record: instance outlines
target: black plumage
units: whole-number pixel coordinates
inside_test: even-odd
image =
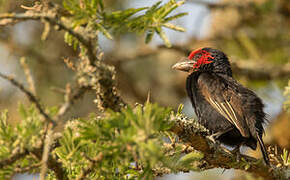
[[[208,129],[211,133],[213,138],[226,145],[238,148],[242,145],[247,146],[254,150],[256,149],[257,143],[260,145],[265,162],[269,164],[267,152],[262,139],[262,136],[264,132],[263,125],[266,120],[266,115],[263,110],[264,105],[259,97],[252,91],[244,87],[235,80],[232,76],[232,72],[228,58],[224,53],[218,50],[210,48],[203,48],[192,52],[189,56],[187,61],[178,63],[172,67],[175,69],[190,72],[188,78],[187,76],[186,87],[187,93],[195,110],[197,116],[200,123]]]

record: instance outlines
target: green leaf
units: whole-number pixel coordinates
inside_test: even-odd
[[[151,42],[152,39],[154,35],[154,31],[150,29],[151,30],[148,30],[146,35],[145,42],[147,45],[150,41]]]
[[[168,17],[163,20],[164,23],[178,18],[182,17],[186,15],[188,15],[188,13],[178,13],[178,14]]]
[[[154,13],[156,10],[160,9],[159,5],[163,2],[161,1],[156,2],[155,4],[151,6],[152,7],[147,10],[149,11],[146,11],[146,15],[150,15]]]
[[[26,110],[23,104],[21,103],[19,103],[18,107],[18,111],[21,117],[21,118],[25,119],[28,117],[28,113],[27,115]]]
[[[98,2],[98,4],[101,10],[104,10],[104,5],[103,0],[98,0],[95,2]]]
[[[283,150],[283,154],[282,152],[281,157],[283,161],[283,165],[285,166],[289,166],[290,164],[290,155],[287,149],[284,148]]]
[[[182,5],[182,3],[183,5],[185,1],[180,1],[176,3],[176,2],[177,1],[173,0],[169,2],[164,6],[164,10],[161,15],[162,18],[166,17],[166,16],[178,7]]]
[[[246,170],[248,170],[250,168],[250,164],[248,163],[247,163],[244,168]]]
[[[167,47],[171,47],[171,44],[168,38],[164,32],[161,28],[157,28],[156,31],[161,38],[164,42]]]
[[[115,11],[109,14],[106,14],[105,19],[106,20],[119,22],[123,21],[127,19],[131,16],[143,10],[147,9],[147,7],[142,7],[144,8],[131,8],[121,11]]]
[[[96,24],[98,28],[98,30],[100,30],[104,35],[106,37],[111,40],[113,39],[112,35],[100,24]]]
[[[183,164],[184,165],[188,164],[194,161],[200,160],[205,156],[201,153],[196,151],[189,153],[183,156],[179,161],[179,163]]]
[[[178,106],[177,115],[181,115],[182,113],[182,111],[184,106],[185,105],[181,104]]]
[[[176,31],[185,32],[186,30],[184,28],[174,25],[170,23],[167,23],[163,24],[163,26],[174,30]]]

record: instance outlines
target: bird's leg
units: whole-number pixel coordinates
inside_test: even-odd
[[[230,152],[234,155],[236,155],[237,162],[240,162],[241,158],[240,147],[244,144],[242,143],[238,145]]]

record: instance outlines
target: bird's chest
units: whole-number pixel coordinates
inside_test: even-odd
[[[192,76],[187,79],[187,93],[191,101],[192,105],[194,109],[199,122],[200,123],[208,129],[213,132],[217,132],[223,130],[227,130],[227,129],[232,127],[232,125],[220,114],[208,103],[202,94],[200,89],[197,84],[197,77]]]

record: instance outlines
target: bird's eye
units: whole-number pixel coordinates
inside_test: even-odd
[[[199,60],[202,56],[202,53],[197,53],[194,58],[195,60]]]

